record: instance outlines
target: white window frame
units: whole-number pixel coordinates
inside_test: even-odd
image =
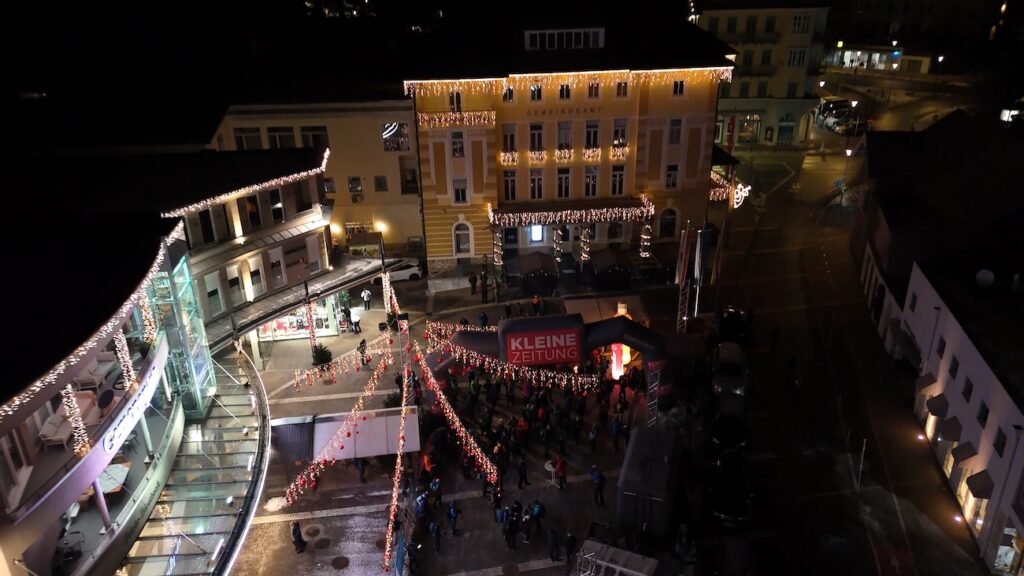
[[[594,166],[586,166],[584,176],[584,197],[595,197],[598,195],[599,173],[598,167]]]
[[[516,201],[516,181],[517,175],[515,170],[505,170],[503,173],[503,195],[504,201]]]
[[[453,254],[457,256],[463,256],[467,255],[471,256],[474,254],[473,229],[471,225],[467,222],[461,220],[454,223],[452,227]],[[459,229],[460,226],[465,226],[467,231],[461,231],[461,233],[468,233],[468,252],[459,252],[457,239],[460,232]]]
[[[672,95],[677,97],[684,96],[685,92],[685,80],[674,80],[672,90]]]
[[[530,200],[543,200],[543,182],[544,176],[543,169],[531,169],[530,176]]]
[[[538,84],[531,84],[529,88],[530,94],[530,102],[538,102],[542,101],[542,84],[536,83]]]
[[[469,204],[468,180],[459,178],[452,181],[453,196],[452,194],[454,204]]]
[[[678,188],[679,182],[679,164],[668,164],[666,168],[665,187],[671,189]]]
[[[611,196],[620,196],[624,194],[625,186],[625,165],[613,165],[611,175]]]
[[[571,183],[572,175],[571,168],[557,168],[557,176],[556,197],[559,199],[566,199],[571,198]]]

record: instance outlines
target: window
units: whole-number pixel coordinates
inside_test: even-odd
[[[502,101],[508,103],[514,102],[514,92],[512,86],[508,86],[503,90],[502,97]]]
[[[268,145],[270,149],[286,149],[295,148],[296,144],[293,127],[268,127],[267,131],[268,137]]]
[[[621,165],[612,166],[611,193],[613,195],[622,195],[624,190],[624,184],[625,166]]]
[[[659,221],[659,238],[674,238],[675,234],[676,223],[677,215],[675,209],[666,209],[661,214]]]
[[[742,54],[742,58],[741,62],[742,66],[748,68],[753,65],[754,50],[750,49],[745,49]]]
[[[585,143],[585,147],[589,149],[594,148],[600,148],[599,131],[599,121],[595,120],[589,120],[586,122]]]
[[[453,181],[453,196],[455,204],[464,204],[468,203],[467,192],[467,179],[457,179]]]
[[[765,27],[765,32],[771,33],[775,32],[776,21],[776,17],[774,15],[766,16]]]
[[[261,255],[256,255],[248,258],[250,280],[252,285],[254,297],[258,297],[265,293],[265,287],[262,278],[262,273],[263,261]]]
[[[201,238],[201,242],[194,243],[193,246],[197,246],[214,243],[216,239],[214,228],[212,221],[212,215],[210,209],[206,209],[197,213],[200,225]]]
[[[539,39],[540,33],[533,33],[529,33],[527,37],[527,50],[539,50]]]
[[[997,430],[996,438],[993,443],[993,446],[997,454],[1002,458],[1005,448],[1007,439],[1006,435],[1001,428]]]
[[[232,307],[236,307],[244,303],[245,299],[239,275],[239,264],[227,267],[226,272],[228,282],[229,296],[231,301]]]
[[[530,172],[530,200],[538,200],[543,199],[543,169],[532,169]]]
[[[794,48],[788,50],[787,66],[797,68],[805,66],[806,54],[806,48]]]
[[[627,120],[624,118],[618,118],[614,120],[613,127],[612,146],[617,147],[625,146],[628,144],[627,135]]]
[[[795,82],[787,82],[787,98],[796,98],[797,94],[798,84]]]
[[[809,28],[809,15],[797,15],[793,19],[792,33],[807,33]]]
[[[749,96],[749,82],[740,82],[739,98],[745,98]]]
[[[936,351],[939,358],[942,359],[946,346],[946,340],[940,334]]]
[[[214,272],[204,276],[204,283],[206,288],[209,308],[213,317],[225,311],[223,300],[220,294],[220,281],[218,272]]]
[[[512,170],[505,170],[503,173],[503,179],[504,201],[516,201],[516,171]]]
[[[457,91],[449,92],[449,112],[462,112],[461,97],[461,93]]]
[[[623,226],[621,222],[609,222],[607,228],[607,239],[609,242],[616,241],[621,241],[623,236]]]
[[[235,128],[234,133],[235,141],[237,150],[258,150],[262,149],[260,128]]]
[[[678,184],[678,164],[669,164],[667,167],[665,184],[666,188],[676,188]]]
[[[505,246],[514,246],[518,245],[519,237],[519,232],[518,228],[504,228],[504,242]]]
[[[502,129],[502,152],[512,152],[516,151],[516,145],[515,134],[516,124],[503,124]]]
[[[957,357],[953,354],[949,369],[949,373],[952,379],[956,380],[959,367],[959,362]]]
[[[285,221],[285,216],[281,194],[281,189],[273,189],[268,192],[271,208],[272,219],[274,223],[279,223]]]
[[[682,119],[671,119],[668,134],[668,145],[678,145],[681,141],[681,133]]]
[[[534,124],[530,124],[530,138],[529,147],[530,151],[541,151],[544,149],[543,140],[543,124],[536,123]]]
[[[300,127],[300,129],[303,147],[312,148],[329,148],[329,142],[327,128],[323,126]]]
[[[748,37],[752,37],[756,31],[757,25],[757,16],[748,16],[746,20],[745,32]]]
[[[419,195],[419,186],[417,178],[417,173],[415,168],[403,168],[400,167],[402,179],[401,193],[404,195]]]
[[[353,177],[348,177],[348,189],[349,193],[354,194],[362,194],[363,191],[361,178],[357,176]]]
[[[529,237],[531,243],[542,243],[544,240],[544,226],[538,225],[532,225],[529,230]]]
[[[557,150],[567,150],[572,149],[572,121],[560,121],[557,126]]]
[[[760,63],[761,66],[771,66],[771,61],[772,52],[770,49],[766,49],[762,51]]]
[[[316,185],[312,182],[298,182],[296,186],[295,204],[296,212],[303,212],[312,208],[313,204],[312,196],[313,188]]]
[[[719,16],[709,18],[708,27],[708,31],[712,34],[717,34],[718,29],[719,25]]]
[[[463,254],[471,254],[472,250],[471,245],[471,232],[468,224],[459,222],[461,223],[456,224],[453,230],[453,242],[456,255]]]
[[[964,385],[962,389],[962,395],[966,402],[970,402],[973,392],[974,385],[972,380],[968,376],[965,380]]]
[[[387,192],[388,188],[387,175],[375,175],[374,178],[374,192]]]
[[[916,293],[912,293],[911,296],[909,307],[911,312],[915,312],[918,299],[917,298]]]
[[[986,426],[989,415],[989,409],[986,403],[982,402],[979,408],[977,415],[977,420],[983,429]]]
[[[559,98],[562,100],[566,100],[570,99],[571,94],[571,90],[569,84],[561,84],[559,91]]]
[[[588,85],[588,98],[595,99],[599,98],[599,88],[600,86],[598,82],[589,82]]]
[[[759,81],[757,87],[757,97],[762,98],[767,97],[767,91],[768,85],[767,81]]]
[[[390,122],[382,124],[382,135],[383,147],[385,151],[409,151],[410,147],[409,129],[408,123],[400,122]]]
[[[451,149],[453,158],[465,158],[463,132],[459,131],[453,131],[451,134]]]
[[[593,197],[597,195],[598,170],[596,166],[585,166],[584,189],[584,197]]]
[[[557,198],[562,199],[570,198],[570,180],[571,172],[569,168],[559,168],[557,174]]]
[[[616,97],[621,98],[625,98],[628,94],[628,83],[624,81],[616,82]]]
[[[540,101],[542,98],[542,86],[539,84],[530,84],[530,101]]]
[[[728,17],[726,24],[726,33],[731,34],[735,33],[737,28],[737,17]]]
[[[240,199],[239,201],[243,209],[245,214],[247,214],[251,230],[256,230],[262,226],[262,217],[260,211],[257,195],[253,194]]]
[[[672,95],[676,96],[680,96],[684,95],[685,85],[685,80],[675,80],[673,83]]]

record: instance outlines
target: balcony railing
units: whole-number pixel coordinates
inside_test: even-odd
[[[574,150],[570,148],[556,150],[555,155],[555,159],[557,163],[568,163],[572,161],[574,157]]]
[[[547,151],[543,150],[530,150],[529,153],[529,160],[530,164],[543,164],[547,159]]]
[[[499,153],[499,162],[502,166],[509,167],[514,167],[518,165],[519,158],[517,151],[507,151]]]
[[[478,110],[474,111],[421,112],[416,115],[420,126],[429,129],[451,127],[493,127],[495,123],[495,112],[491,110]]]
[[[614,161],[623,160],[627,159],[629,154],[629,146],[612,146],[610,150],[610,159]]]
[[[598,147],[594,148],[585,148],[583,151],[583,158],[585,162],[599,162],[601,159],[601,148]]]

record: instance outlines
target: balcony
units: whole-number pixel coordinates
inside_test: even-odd
[[[555,159],[556,163],[563,164],[572,162],[574,155],[574,150],[569,148],[560,149],[555,151]]]
[[[537,165],[545,163],[547,159],[547,151],[543,150],[530,150],[529,153],[529,161],[531,165]]]
[[[514,167],[518,165],[519,158],[517,151],[507,151],[499,153],[499,164],[505,167]]]
[[[735,70],[735,77],[769,77],[774,75],[778,67],[773,65],[769,65],[767,66],[747,66],[737,67]]]
[[[583,151],[583,158],[585,162],[599,162],[601,159],[601,148],[598,147],[594,148],[585,148]]]
[[[418,123],[422,127],[428,129],[455,127],[495,127],[495,115],[494,110],[477,110],[469,111],[421,112],[417,114]]]
[[[629,155],[629,146],[612,146],[610,150],[610,159],[613,161],[619,161],[626,160]]]

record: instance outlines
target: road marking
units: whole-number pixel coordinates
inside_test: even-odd
[[[341,393],[311,396],[301,397],[303,396],[271,400],[267,404],[273,405],[333,400],[351,398],[356,398],[362,395],[362,392],[351,392],[347,393]],[[385,396],[397,392],[398,387],[387,389],[377,390],[372,393],[373,396]]]
[[[795,176],[796,172],[786,163],[779,163],[784,167],[791,173],[781,180],[770,190],[764,195],[769,196],[777,190],[786,182]]]

